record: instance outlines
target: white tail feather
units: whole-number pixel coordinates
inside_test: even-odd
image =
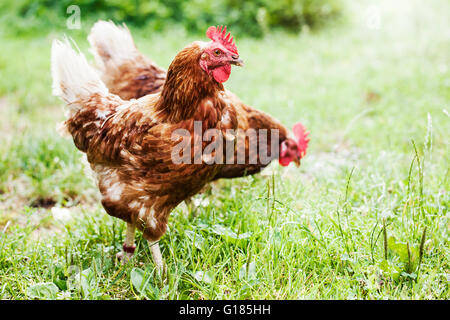
[[[133,60],[138,53],[130,32],[124,23],[123,26],[116,26],[112,21],[98,21],[92,28],[88,38],[88,40],[91,45],[90,52],[94,55],[98,67],[104,72],[106,67],[116,67],[121,65],[124,61]]]
[[[108,95],[108,90],[94,69],[88,63],[84,55],[80,51],[76,52],[72,47],[67,38],[64,41],[54,40],[52,45],[51,56],[51,70],[53,81],[53,95],[61,97],[68,105],[72,112],[77,111],[81,108],[84,100],[89,99],[92,95],[97,93],[104,95]]]

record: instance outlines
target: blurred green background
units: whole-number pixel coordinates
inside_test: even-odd
[[[173,24],[181,25],[191,32],[203,32],[211,25],[232,25],[234,34],[244,34],[254,36],[260,36],[274,28],[280,28],[297,32],[303,27],[317,27],[339,15],[342,7],[338,0],[280,0],[276,1],[264,0],[245,1],[235,0],[196,0],[192,1],[174,0],[124,0],[82,0],[78,1],[64,0],[59,1],[39,0],[19,0],[17,1],[5,1],[0,6],[2,13],[1,20],[10,32],[23,33],[45,29],[54,29],[57,25],[64,26],[66,11],[69,6],[74,4],[79,6],[85,19],[104,19],[122,22],[135,26],[143,27],[153,31],[160,31]]]
[[[126,298],[195,299],[450,299],[450,255],[449,170],[450,158],[450,2],[446,0],[360,0],[326,0],[236,1],[232,0],[70,1],[0,1],[0,299],[48,298],[65,299],[122,299]],[[164,68],[168,67],[176,53],[193,40],[204,40],[207,26],[225,24],[233,35],[245,68],[235,68],[225,86],[247,103],[271,114],[288,127],[300,120],[311,132],[309,150],[300,167],[279,168],[276,163],[269,170],[274,176],[259,175],[230,181],[221,181],[209,191],[196,197],[195,217],[188,218],[182,204],[171,214],[168,233],[159,242],[170,273],[167,282],[161,284],[153,278],[153,267],[146,242],[138,235],[136,259],[124,267],[113,259],[121,248],[125,227],[123,222],[107,216],[101,206],[97,187],[86,172],[82,156],[70,140],[56,134],[56,124],[64,119],[64,103],[51,95],[50,50],[52,41],[66,34],[74,39],[89,61],[93,61],[86,38],[92,25],[99,19],[126,22],[140,51]],[[78,4],[81,11],[81,29],[67,29],[67,5]],[[71,287],[70,276],[75,266],[89,281]],[[383,238],[384,224],[387,230],[386,247]],[[145,278],[148,287],[139,287]]]

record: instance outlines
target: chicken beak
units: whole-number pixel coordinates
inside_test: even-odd
[[[298,168],[300,165],[300,158],[296,158],[294,159],[293,160],[293,161]]]
[[[243,67],[244,65],[244,64],[243,60],[238,57],[240,56],[235,57],[234,55],[230,61],[231,62],[229,63],[234,65]]]

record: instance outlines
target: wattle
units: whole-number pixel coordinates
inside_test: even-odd
[[[285,157],[280,157],[279,160],[280,165],[284,166],[288,166],[292,160],[290,157],[284,156]]]
[[[215,80],[220,83],[227,81],[231,73],[231,65],[226,65],[224,66],[218,67],[212,70],[212,74]]]

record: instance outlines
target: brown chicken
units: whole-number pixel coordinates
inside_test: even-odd
[[[166,72],[147,57],[138,51],[129,30],[125,25],[117,26],[112,22],[98,21],[93,27],[88,38],[91,45],[91,52],[94,56],[103,81],[111,92],[117,94],[124,100],[137,99],[145,95],[160,92],[166,77]],[[237,154],[231,164],[224,165],[213,179],[226,178],[235,178],[258,173],[270,163],[266,161],[260,162],[258,150],[249,148],[250,144],[257,145],[259,140],[259,129],[268,129],[267,143],[266,150],[271,153],[271,143],[270,129],[278,129],[279,135],[279,148],[281,152],[279,159],[280,165],[287,166],[292,161],[299,165],[301,157],[305,156],[308,140],[308,134],[300,123],[295,124],[292,137],[288,137],[288,130],[276,119],[264,112],[246,105],[232,92],[225,90],[225,94],[235,107],[238,119],[238,126],[241,134],[251,129],[257,129],[254,136],[247,137],[241,136],[240,138],[245,140],[245,163],[239,165],[236,160]],[[250,163],[252,158],[257,160]],[[255,140],[250,142],[250,138]]]
[[[161,236],[165,233],[170,212],[181,202],[199,192],[205,184],[217,178],[224,167],[224,163],[207,161],[218,156],[223,160],[226,156],[226,148],[208,149],[210,142],[204,141],[202,133],[211,130],[216,134],[211,141],[224,145],[237,139],[230,132],[235,132],[243,118],[239,113],[243,106],[223,88],[223,84],[231,75],[231,65],[242,65],[235,44],[222,28],[210,27],[207,32],[210,42],[197,41],[187,46],[178,53],[170,65],[165,79],[157,79],[147,86],[157,86],[157,82],[163,80],[159,89],[152,89],[157,93],[146,95],[136,100],[126,101],[109,91],[98,75],[88,64],[83,54],[74,51],[67,39],[63,42],[55,40],[52,46],[52,61],[53,93],[63,99],[69,108],[65,125],[77,148],[86,154],[92,170],[96,173],[103,206],[107,213],[127,222],[127,234],[123,248],[124,256],[131,256],[135,248],[134,242],[135,228],[140,229],[149,242],[153,259],[158,269],[162,270],[163,262],[158,243]],[[178,162],[173,159],[180,154],[178,147],[187,138],[188,161]],[[293,140],[295,148],[289,146],[286,155],[296,160],[304,150]],[[200,161],[197,161],[198,148],[200,148]],[[201,133],[196,132],[199,123]],[[180,132],[186,133],[181,137]]]

